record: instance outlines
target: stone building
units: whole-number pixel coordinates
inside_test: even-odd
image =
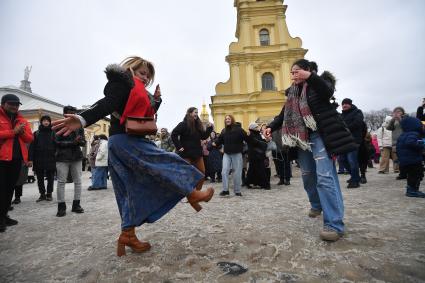
[[[216,130],[220,132],[224,125],[225,114],[232,114],[242,125],[246,129],[251,121],[264,122],[270,120],[279,113],[285,101],[284,90],[290,86],[290,79],[289,75],[291,64],[298,59],[303,58],[307,50],[302,48],[301,38],[292,38],[289,33],[285,18],[287,6],[283,4],[283,0],[234,0],[234,6],[237,10],[236,37],[239,41],[230,43],[229,53],[226,57],[226,61],[229,65],[230,71],[230,79],[226,82],[216,84],[215,93],[212,97],[210,106]]]
[[[20,113],[28,120],[31,125],[31,128],[33,132],[37,130],[39,126],[39,120],[44,115],[49,115],[53,121],[63,118],[63,109],[64,105],[32,92],[30,85],[29,76],[31,68],[26,67],[25,72],[24,80],[22,80],[19,88],[12,85],[0,87],[0,97],[6,94],[13,94],[18,96],[22,104],[19,109]],[[104,134],[108,136],[110,124],[109,118],[105,117],[105,118],[90,126],[85,129],[85,137],[88,142],[86,148],[83,148],[83,152],[89,152],[90,147],[90,143],[93,139],[94,135]]]

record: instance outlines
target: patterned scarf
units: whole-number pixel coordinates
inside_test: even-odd
[[[284,120],[282,126],[282,144],[291,147],[299,147],[304,150],[312,151],[310,145],[308,142],[309,138],[308,133],[308,128],[315,132],[317,129],[316,123],[307,102],[307,84],[305,81],[302,86],[301,94],[299,94],[300,89],[298,85],[294,84],[291,86],[285,106],[284,115]]]

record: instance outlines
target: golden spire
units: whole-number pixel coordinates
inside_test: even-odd
[[[207,110],[205,100],[203,100],[202,109],[200,116],[202,122],[207,123],[209,122],[209,114]]]

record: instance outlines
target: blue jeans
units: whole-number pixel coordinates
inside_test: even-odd
[[[102,167],[96,166],[92,172],[92,188],[105,188],[107,187],[107,183],[108,167],[106,166],[100,166]]]
[[[318,133],[314,132],[310,137],[311,147],[312,151],[298,150],[298,160],[301,169],[304,188],[307,193],[312,209],[316,210],[323,211],[324,226],[339,233],[344,233],[344,227],[343,219],[344,215],[344,208],[343,199],[336,170],[335,164],[331,158],[329,157],[322,140]]]
[[[358,153],[358,149],[357,149],[353,151],[346,154],[345,153],[346,164],[351,176],[351,182],[353,182],[358,183],[360,180],[359,170]]]
[[[223,191],[229,191],[229,175],[230,169],[233,169],[232,176],[233,176],[234,190],[235,193],[240,193],[241,191],[242,175],[242,168],[243,164],[242,159],[242,153],[231,154],[227,154],[225,152],[223,156],[222,177]]]
[[[343,153],[343,155],[339,155],[337,158],[338,166],[338,173],[342,173],[349,172],[349,167],[345,167],[347,166],[347,162],[346,157]]]

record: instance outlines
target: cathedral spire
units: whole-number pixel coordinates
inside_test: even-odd
[[[200,116],[202,122],[204,123],[208,123],[209,121],[209,114],[207,110],[205,100],[203,100],[202,108]]]

